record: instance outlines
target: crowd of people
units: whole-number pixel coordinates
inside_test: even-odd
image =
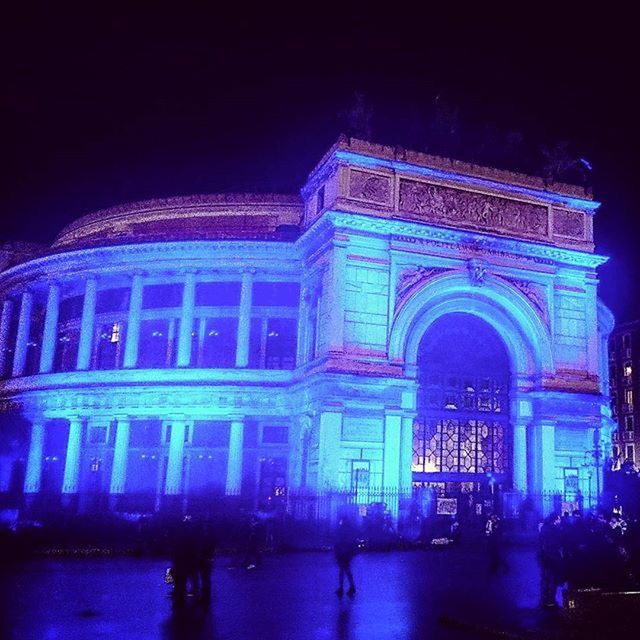
[[[640,520],[624,520],[621,507],[617,503],[611,512],[593,510],[585,514],[580,510],[562,514],[553,512],[539,526],[538,560],[540,564],[542,605],[555,606],[561,588],[573,590],[595,588],[616,591],[640,588]],[[182,606],[190,595],[206,606],[211,602],[211,576],[215,551],[215,534],[207,523],[186,517],[171,534],[171,568],[169,574],[173,587],[173,598],[175,606]],[[362,542],[366,527],[358,528],[352,519],[343,516],[338,521],[333,537],[333,549],[338,571],[337,596],[345,594],[354,597],[356,589],[351,563]],[[230,568],[239,567],[250,570],[259,566],[268,536],[264,522],[254,514],[248,516],[237,538],[238,547],[229,564]],[[488,569],[491,574],[508,568],[504,553],[505,534],[503,522],[496,513],[487,513],[484,531],[488,556]]]
[[[602,510],[590,512],[585,515],[579,510],[561,515],[556,512],[549,515],[540,526],[538,552],[541,570],[541,593],[543,604],[547,606],[555,606],[557,590],[562,587],[573,589],[598,588],[614,591],[636,588],[640,585],[640,520],[625,521],[619,507],[615,506],[610,514]]]

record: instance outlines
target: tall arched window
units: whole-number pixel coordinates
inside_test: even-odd
[[[412,472],[416,482],[469,482],[487,480],[507,485],[510,481],[510,454],[511,432],[509,424],[509,397],[510,369],[508,355],[500,337],[489,324],[471,314],[453,313],[440,318],[432,324],[421,341],[418,358],[419,378],[418,417],[414,425]]]

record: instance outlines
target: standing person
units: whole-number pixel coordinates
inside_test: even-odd
[[[187,584],[189,584],[191,592],[195,594],[198,590],[198,539],[196,530],[190,516],[185,516],[178,526],[173,539],[171,559],[174,578],[174,589],[172,594],[174,606],[179,607],[184,605],[187,594]]]
[[[204,606],[209,606],[211,602],[211,577],[213,566],[215,551],[215,541],[211,528],[208,523],[202,522],[199,533],[198,556],[197,570],[199,580],[201,601]]]
[[[506,570],[507,566],[503,556],[503,539],[502,522],[497,514],[491,514],[486,522],[485,532],[487,539],[487,544],[489,560],[489,572],[493,574],[497,572],[500,567]]]
[[[351,562],[356,552],[357,544],[355,533],[352,526],[346,518],[341,518],[338,523],[335,541],[334,550],[339,570],[339,585],[336,593],[340,598],[344,593],[344,583],[345,575],[349,583],[349,587],[347,594],[351,597],[355,595],[356,591],[355,585],[351,569]]]
[[[552,513],[545,520],[540,530],[539,537],[539,560],[541,568],[541,594],[542,606],[552,607],[556,605],[556,590],[564,582],[564,557],[562,543],[562,533],[560,529],[560,516],[556,513]]]

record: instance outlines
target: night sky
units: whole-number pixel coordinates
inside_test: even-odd
[[[265,3],[259,12],[247,5],[221,13],[212,2],[192,11],[167,12],[150,3],[119,15],[110,5],[86,3],[80,8],[38,10],[26,2],[25,7],[3,17],[0,36],[2,168],[0,239],[51,242],[62,226],[87,212],[122,202],[175,194],[256,191],[297,192],[309,171],[342,131],[354,133],[353,107],[359,103],[372,139],[508,168],[538,171],[544,151],[565,144],[568,156],[589,160],[594,195],[604,203],[596,218],[597,250],[613,258],[601,271],[603,297],[621,321],[640,316],[640,250],[635,221],[639,211],[640,182],[635,21],[622,13],[590,13],[584,2],[577,11],[563,15],[542,5],[511,3],[520,14],[484,13],[459,6],[448,15],[424,2],[420,14],[397,4],[379,13],[363,4],[349,15],[347,6],[301,3],[304,13],[275,10],[276,3]]]

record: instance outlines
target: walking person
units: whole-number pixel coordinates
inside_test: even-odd
[[[551,513],[544,521],[539,533],[539,559],[541,570],[541,605],[547,607],[556,607],[556,593],[558,588],[564,581],[564,558],[562,540],[562,533],[560,529],[561,517],[556,513]]]
[[[339,585],[335,593],[340,597],[344,594],[344,581],[346,576],[349,584],[349,588],[347,594],[351,597],[355,596],[356,590],[351,568],[351,563],[357,549],[357,541],[354,529],[349,521],[345,518],[341,518],[338,523],[335,540],[334,551],[339,570]]]

